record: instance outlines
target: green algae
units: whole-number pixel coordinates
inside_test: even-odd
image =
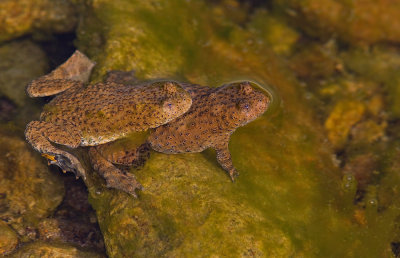
[[[247,25],[247,29],[250,30],[257,35],[257,41],[250,43],[257,45],[260,47],[270,46],[271,50],[280,55],[286,56],[291,54],[295,45],[299,38],[299,33],[291,27],[287,25],[285,21],[280,17],[272,13],[268,13],[265,9],[259,8],[253,13],[251,17],[251,21]]]
[[[367,0],[363,1],[343,0],[274,0],[273,3],[275,9],[287,17],[293,24],[310,36],[325,40],[336,37],[342,41],[354,45],[367,45],[382,42],[398,43],[400,40],[399,20],[395,18],[400,14],[400,3],[396,1],[384,0]]]
[[[400,97],[400,79],[398,71],[400,67],[400,56],[396,50],[389,48],[375,47],[370,50],[365,50],[356,48],[342,54],[342,57],[348,69],[358,75],[375,82],[383,84],[384,88],[388,93],[387,101],[389,104],[390,117],[394,118],[400,118],[400,105],[399,101]]]
[[[113,1],[85,1],[79,26],[77,45],[98,63],[92,80],[99,81],[108,70],[135,70],[139,79],[167,78],[214,86],[245,79],[255,81],[270,92],[274,101],[266,114],[233,134],[230,144],[233,161],[241,176],[233,184],[217,162],[213,149],[197,154],[166,155],[153,152],[149,161],[141,169],[131,169],[145,188],[136,199],[120,191],[105,188],[103,179],[90,170],[87,182],[91,202],[96,211],[110,257],[210,256],[301,257],[393,257],[390,243],[399,243],[399,183],[399,126],[394,124],[399,116],[398,52],[394,49],[382,48],[336,50],[334,41],[300,46],[298,33],[279,16],[260,8],[251,13],[237,2],[207,3],[192,1]],[[341,41],[357,44],[369,44],[379,41],[398,41],[392,35],[373,32],[382,22],[372,26],[344,28],[355,23],[349,19],[337,26],[338,18],[359,7],[355,1],[306,1],[299,6],[291,0],[289,15],[308,8],[309,14],[321,9],[322,16],[307,16],[297,27],[322,39],[336,34]],[[4,216],[20,235],[27,235],[26,226],[35,227],[42,218],[49,215],[58,202],[53,200],[39,203],[46,208],[37,212],[30,197],[18,204],[11,204],[13,212]],[[23,186],[21,196],[30,196],[31,184],[46,184],[38,191],[46,197],[57,199],[63,191],[52,179],[36,180],[34,174],[26,175],[27,181],[10,182],[6,172],[5,190],[17,184]],[[15,256],[46,254],[79,257],[92,256],[69,246],[67,251],[55,244],[39,243],[28,244],[18,251]],[[113,143],[111,150],[129,149],[140,145],[148,135],[144,132]],[[21,158],[32,167],[23,167],[29,172],[35,163],[22,152],[10,156]],[[86,168],[90,168],[84,150],[76,150]],[[273,52],[281,56],[289,56],[291,71]],[[301,87],[293,76],[292,71],[309,84]],[[338,157],[331,145],[344,153],[345,157]],[[0,212],[6,206],[0,194]],[[332,6],[346,9],[339,15]],[[395,30],[395,26],[385,26],[385,31]],[[306,86],[309,92],[306,96],[302,90]],[[332,16],[323,17],[328,9]],[[385,114],[388,110],[391,122]],[[317,7],[329,3],[322,9]]]
[[[341,173],[332,160],[333,150],[325,143],[323,127],[315,120],[313,112],[294,79],[282,63],[272,53],[268,45],[251,43],[265,40],[259,30],[272,24],[243,27],[237,26],[222,6],[206,7],[202,2],[168,1],[147,3],[120,0],[115,2],[97,1],[95,5],[88,5],[88,17],[82,23],[78,32],[78,45],[100,64],[95,73],[95,80],[111,69],[135,70],[139,78],[170,78],[215,86],[236,80],[249,79],[272,88],[283,101],[274,110],[232,134],[230,146],[234,164],[240,173],[236,183],[231,183],[216,161],[214,152],[210,150],[197,154],[166,155],[154,153],[142,169],[133,171],[145,188],[136,200],[118,190],[109,190],[97,184],[102,180],[89,184],[91,202],[97,213],[110,257],[136,256],[273,256],[282,257],[293,256],[370,257],[391,255],[390,242],[394,240],[393,221],[399,214],[394,203],[388,202],[383,211],[378,209],[380,188],[366,190],[365,207],[354,205],[356,184],[351,174],[343,184]],[[91,45],[91,37],[102,39],[100,44]],[[292,47],[288,47],[281,53],[286,54]],[[90,21],[97,21],[93,26]]]
[[[355,101],[343,100],[345,101],[338,102],[325,122],[325,127],[328,132],[328,137],[331,142],[335,148],[340,149],[346,144],[348,138],[350,133],[350,129],[357,123],[361,120],[364,115],[366,109],[363,103]]]

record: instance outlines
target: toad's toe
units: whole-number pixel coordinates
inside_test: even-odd
[[[230,172],[229,170],[229,175],[233,183],[234,181],[235,183],[235,179],[238,177],[239,173],[235,170],[231,170]]]

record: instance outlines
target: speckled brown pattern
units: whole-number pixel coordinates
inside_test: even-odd
[[[199,152],[211,147],[215,149],[217,153],[217,160],[221,165],[229,174],[232,180],[238,175],[232,163],[228,147],[229,137],[237,128],[250,122],[265,112],[270,102],[270,97],[255,87],[249,82],[242,82],[222,86],[218,88],[210,88],[202,86],[189,85],[183,84],[183,87],[193,95],[193,102],[191,107],[188,112],[169,123],[159,127],[152,131],[148,139],[151,147],[155,151],[172,154],[176,153]]]
[[[176,82],[165,81],[161,82],[146,83],[139,85],[125,85],[113,83],[100,83],[82,88],[72,88],[57,96],[49,103],[45,107],[40,119],[53,124],[61,125],[67,130],[74,128],[79,130],[81,139],[81,146],[93,146],[109,142],[125,136],[129,133],[137,131],[141,131],[157,127],[170,121],[186,112],[191,104],[191,99],[188,93],[181,88]]]
[[[150,155],[150,147],[148,143],[144,143],[137,148],[129,148],[121,149],[117,151],[113,150],[112,152],[108,152],[109,144],[105,144],[99,145],[95,147],[101,156],[102,156],[108,161],[114,164],[128,166],[132,166],[139,167],[143,165]]]
[[[36,150],[40,152],[48,159],[50,164],[56,164],[64,170],[73,171],[76,175],[85,178],[85,172],[77,158],[67,152],[57,149],[52,143],[63,145],[73,148],[80,146],[94,146],[110,142],[123,137],[130,133],[157,127],[178,117],[188,110],[192,102],[190,94],[183,89],[179,83],[171,81],[157,81],[133,85],[113,82],[112,78],[118,78],[119,82],[129,80],[132,76],[121,77],[118,73],[112,73],[108,78],[106,83],[99,83],[85,87],[84,84],[88,79],[94,63],[77,50],[69,60],[48,75],[42,76],[28,85],[27,91],[30,96],[47,96],[59,93],[44,108],[39,121],[33,121],[28,124],[25,133],[26,139]],[[111,168],[112,164],[99,155],[96,150],[90,150],[94,167],[102,168],[100,173],[104,175],[108,186],[120,189],[131,182],[133,189],[126,187],[126,191],[134,195],[132,191],[138,187],[133,175],[120,176],[122,172],[115,167]],[[111,173],[115,173],[115,178],[112,179]],[[121,182],[124,177],[127,181]],[[96,163],[96,158],[100,159]]]

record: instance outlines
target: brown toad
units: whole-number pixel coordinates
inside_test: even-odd
[[[245,81],[225,85],[218,88],[212,88],[201,86],[186,84],[182,84],[185,89],[192,95],[192,105],[188,112],[172,121],[153,130],[150,134],[148,141],[150,147],[156,151],[169,154],[195,152],[200,152],[208,148],[215,148],[217,155],[217,159],[219,163],[229,174],[233,181],[238,174],[232,163],[231,156],[228,147],[229,139],[232,133],[238,128],[252,121],[264,113],[267,109],[271,99],[270,95],[260,90],[260,87],[250,82]]]
[[[118,82],[113,82],[112,76],[104,83],[100,83],[84,86],[90,75],[94,63],[77,50],[67,61],[52,72],[35,80],[28,85],[27,90],[28,95],[32,97],[48,96],[57,94],[44,108],[39,121],[31,121],[26,128],[25,135],[28,142],[48,160],[50,164],[55,164],[65,171],[72,171],[78,176],[86,178],[84,169],[76,157],[68,152],[56,147],[53,143],[72,148],[76,148],[80,146],[94,146],[104,144],[126,136],[131,133],[158,127],[180,116],[188,110],[192,102],[190,95],[178,83],[171,81],[164,81],[150,82],[133,85],[128,85]],[[135,189],[142,188],[132,174],[126,174],[116,168],[102,157],[95,148],[91,148],[89,153],[94,166],[107,181],[107,186],[123,190],[135,196]]]

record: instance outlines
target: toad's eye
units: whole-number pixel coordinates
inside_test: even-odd
[[[164,102],[163,107],[163,108],[167,110],[171,110],[174,106],[172,103],[168,102]]]
[[[250,108],[250,104],[247,102],[240,102],[238,105],[239,110],[246,112],[249,111]]]

